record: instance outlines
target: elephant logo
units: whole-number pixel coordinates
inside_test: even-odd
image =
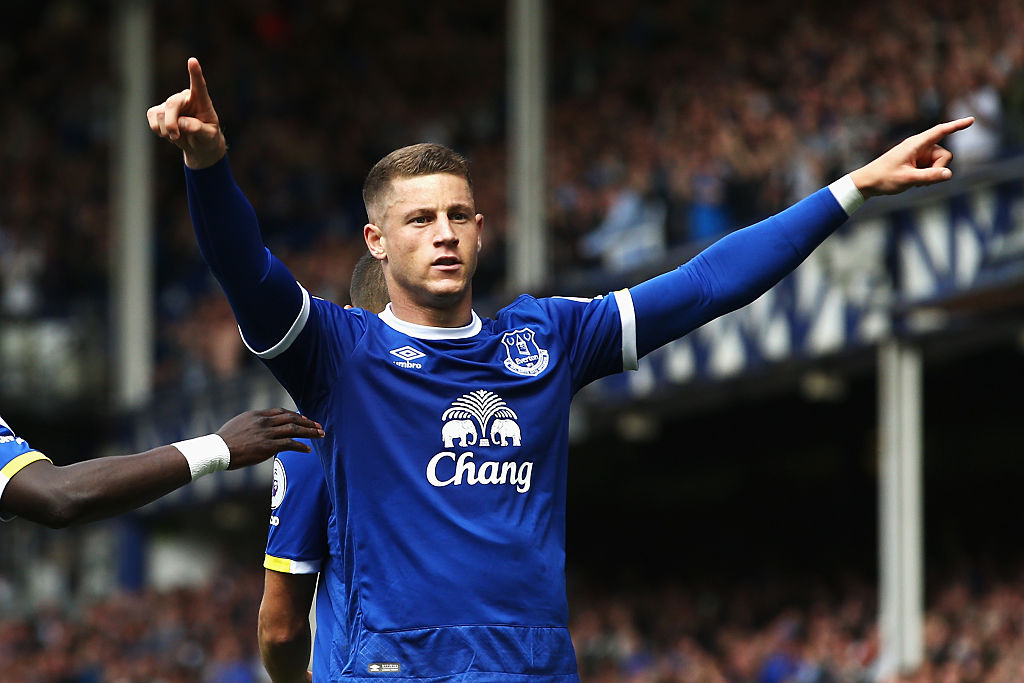
[[[507,419],[496,418],[492,420],[490,428],[490,436],[491,442],[502,446],[506,446],[510,444],[517,447],[521,446],[521,434],[519,426],[515,421]]]
[[[473,421],[468,419],[453,419],[443,424],[442,429],[442,438],[446,448],[452,448],[455,444],[456,440],[459,440],[459,447],[465,447],[477,444],[478,436],[476,427]]]
[[[518,416],[506,403],[502,398],[492,392],[478,389],[455,400],[442,416],[442,439],[446,448],[452,448],[458,440],[460,446],[477,445],[484,447],[495,445],[506,446],[511,445],[517,447],[521,446],[521,432],[517,422]]]
[[[501,342],[506,354],[503,364],[509,371],[522,376],[537,376],[545,370],[549,362],[549,352],[545,349],[540,348],[536,341],[536,336],[534,331],[528,327],[504,333]]]

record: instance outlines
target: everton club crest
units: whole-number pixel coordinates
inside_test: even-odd
[[[535,333],[530,327],[506,332],[502,338],[502,344],[506,353],[504,364],[509,371],[522,376],[537,376],[545,370],[549,362],[549,355],[548,351],[539,347],[535,340]]]

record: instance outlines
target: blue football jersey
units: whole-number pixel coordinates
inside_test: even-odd
[[[476,317],[465,328],[428,328],[399,321],[388,309],[379,316],[308,297],[292,334],[262,357],[293,396],[302,412],[323,424],[328,436],[316,445],[326,472],[328,493],[338,517],[342,548],[343,618],[350,628],[336,633],[329,676],[434,678],[462,674],[465,680],[496,680],[504,674],[576,679],[576,661],[569,634],[565,579],[565,510],[569,403],[576,390],[598,377],[637,366],[634,324],[628,291],[604,298],[584,299],[521,297],[491,320]]]
[[[10,521],[15,515],[4,514],[3,507],[3,493],[9,481],[27,465],[40,460],[49,460],[45,455],[31,448],[27,442],[16,436],[6,422],[0,417],[0,521]]]
[[[274,462],[270,522],[264,568],[288,574],[320,574],[316,596],[316,628],[313,645],[313,674],[316,681],[329,681],[328,668],[330,649],[335,638],[335,631],[340,625],[334,608],[344,604],[344,581],[337,563],[340,556],[340,540],[337,530],[337,521],[328,497],[326,483],[320,461],[316,455],[292,451],[279,453]],[[298,439],[316,448],[308,439]]]

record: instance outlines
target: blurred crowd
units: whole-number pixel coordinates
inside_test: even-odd
[[[677,245],[699,245],[778,210],[871,158],[900,139],[939,120],[972,113],[977,124],[951,140],[959,170],[1024,150],[1024,5],[1017,0],[861,2],[854,13],[837,3],[726,1],[620,3],[609,0],[552,0],[549,4],[548,216],[554,273],[583,268],[630,269]],[[266,240],[312,293],[346,304],[349,272],[363,248],[360,183],[371,164],[396,146],[427,140],[449,144],[471,159],[478,208],[485,214],[485,249],[475,289],[484,314],[504,303],[506,220],[506,18],[503,3],[324,0],[201,3],[155,3],[155,100],[186,86],[185,58],[199,55],[228,136],[234,173],[259,213]],[[18,17],[0,28],[0,77],[17,96],[0,108],[0,176],[5,180],[0,207],[0,315],[11,318],[103,310],[113,253],[108,167],[117,133],[110,4],[64,1],[19,5]],[[250,362],[239,343],[230,311],[199,258],[187,215],[178,153],[161,143],[155,171],[157,186],[158,387],[199,387]]]
[[[628,591],[618,587],[577,586],[571,597],[571,630],[584,683],[865,683],[876,681],[879,654],[875,590],[861,581],[845,578],[837,588],[819,580],[775,579],[720,586],[667,584]],[[256,616],[262,588],[261,573],[232,569],[207,587],[117,595],[73,615],[53,609],[40,611],[28,619],[0,619],[0,683],[255,683],[266,680],[256,647]],[[917,672],[888,679],[892,683],[1008,683],[1024,679],[1024,574],[1004,579],[944,580],[930,601],[925,620],[925,663]]]
[[[811,580],[777,580],[764,584],[741,584],[722,591],[676,587],[648,589],[627,594],[607,593],[577,600],[571,627],[583,681],[590,683],[871,683],[1009,683],[1024,679],[1024,576],[996,581],[981,586],[970,580],[946,580],[929,603],[924,626],[925,662],[916,672],[879,678],[879,649],[876,594],[872,586],[849,579],[837,591]]]
[[[118,594],[71,614],[54,607],[37,611],[29,619],[0,619],[0,683],[254,683],[265,679],[256,644],[256,622],[262,591],[262,573],[234,571],[203,587],[173,590]]]

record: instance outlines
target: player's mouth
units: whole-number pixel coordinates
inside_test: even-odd
[[[445,256],[435,259],[432,263],[432,267],[444,271],[456,271],[461,265],[461,261],[458,257],[452,256]]]

